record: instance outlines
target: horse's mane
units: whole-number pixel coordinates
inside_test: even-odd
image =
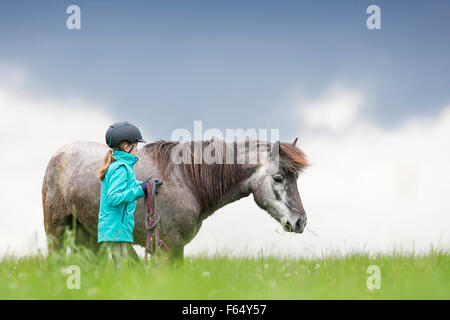
[[[227,145],[224,140],[210,140],[183,142],[190,145],[190,151],[191,159],[190,163],[174,164],[171,157],[174,147],[181,143],[177,141],[158,140],[154,142],[146,144],[143,148],[144,154],[149,154],[153,161],[155,161],[162,175],[162,179],[166,178],[174,165],[180,166],[186,182],[188,186],[204,210],[208,210],[213,209],[232,187],[239,183],[248,177],[242,168],[242,164],[237,163],[236,159],[237,155],[237,142],[232,143],[233,149],[234,160],[232,164],[226,163],[227,148],[230,148],[230,144]],[[279,157],[281,167],[286,171],[296,174],[304,169],[308,164],[304,154],[300,149],[291,144],[280,142]],[[214,141],[223,143],[222,163],[218,163],[214,162],[209,164],[204,161],[199,161],[202,163],[194,163],[194,148],[202,147],[202,151]],[[257,142],[257,148],[264,148],[270,152],[272,144],[269,142]],[[248,142],[245,143],[246,149],[248,148]]]

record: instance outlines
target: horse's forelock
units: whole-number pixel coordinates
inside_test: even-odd
[[[280,163],[283,168],[292,173],[296,174],[303,171],[303,169],[309,165],[305,155],[302,150],[291,144],[282,142],[280,145]]]

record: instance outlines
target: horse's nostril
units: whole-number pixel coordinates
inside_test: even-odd
[[[301,232],[302,232],[306,224],[306,219],[299,218],[296,223],[295,228],[296,231]]]

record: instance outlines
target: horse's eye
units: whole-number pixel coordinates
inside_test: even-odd
[[[273,178],[276,183],[282,183],[283,181],[283,177],[281,175],[277,174],[278,175],[274,175]]]

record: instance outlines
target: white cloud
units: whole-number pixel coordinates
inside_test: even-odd
[[[187,247],[187,254],[196,254],[203,251],[230,250],[239,255],[246,253],[255,254],[262,250],[267,253],[282,255],[320,255],[324,252],[338,251],[342,253],[365,249],[375,252],[385,252],[394,249],[414,250],[419,251],[429,249],[432,244],[448,248],[450,243],[450,202],[448,196],[450,189],[450,150],[447,145],[450,140],[450,105],[444,108],[441,114],[431,119],[413,119],[393,129],[384,129],[361,118],[358,112],[364,97],[363,93],[335,86],[316,101],[301,106],[307,106],[306,116],[307,130],[298,134],[301,138],[300,146],[308,155],[312,165],[299,179],[299,189],[308,217],[308,227],[316,233],[318,237],[307,231],[303,234],[291,234],[281,231],[280,225],[255,205],[251,197],[225,207],[206,220],[197,237]],[[316,131],[319,126],[327,130]]]
[[[346,129],[355,122],[356,118],[361,107],[362,97],[359,92],[350,90],[338,85],[334,85],[317,100],[296,107],[300,111],[301,119],[309,129],[325,129],[335,131]]]
[[[41,198],[41,186],[47,163],[56,151],[67,143],[78,140],[103,142],[105,130],[112,121],[107,113],[100,111],[100,106],[76,99],[68,99],[64,100],[50,98],[43,100],[28,95],[16,87],[12,89],[4,85],[0,85],[0,118],[2,122],[0,129],[0,143],[1,147],[0,168],[1,179],[0,190],[0,256],[6,252],[14,252],[20,254],[34,251],[38,248],[46,249]],[[19,79],[20,72],[14,73]]]
[[[0,68],[1,72],[0,81],[0,87],[5,87],[9,89],[18,88],[22,87],[25,83],[27,74],[24,68],[18,65],[13,64],[4,62],[5,61],[0,61]]]

